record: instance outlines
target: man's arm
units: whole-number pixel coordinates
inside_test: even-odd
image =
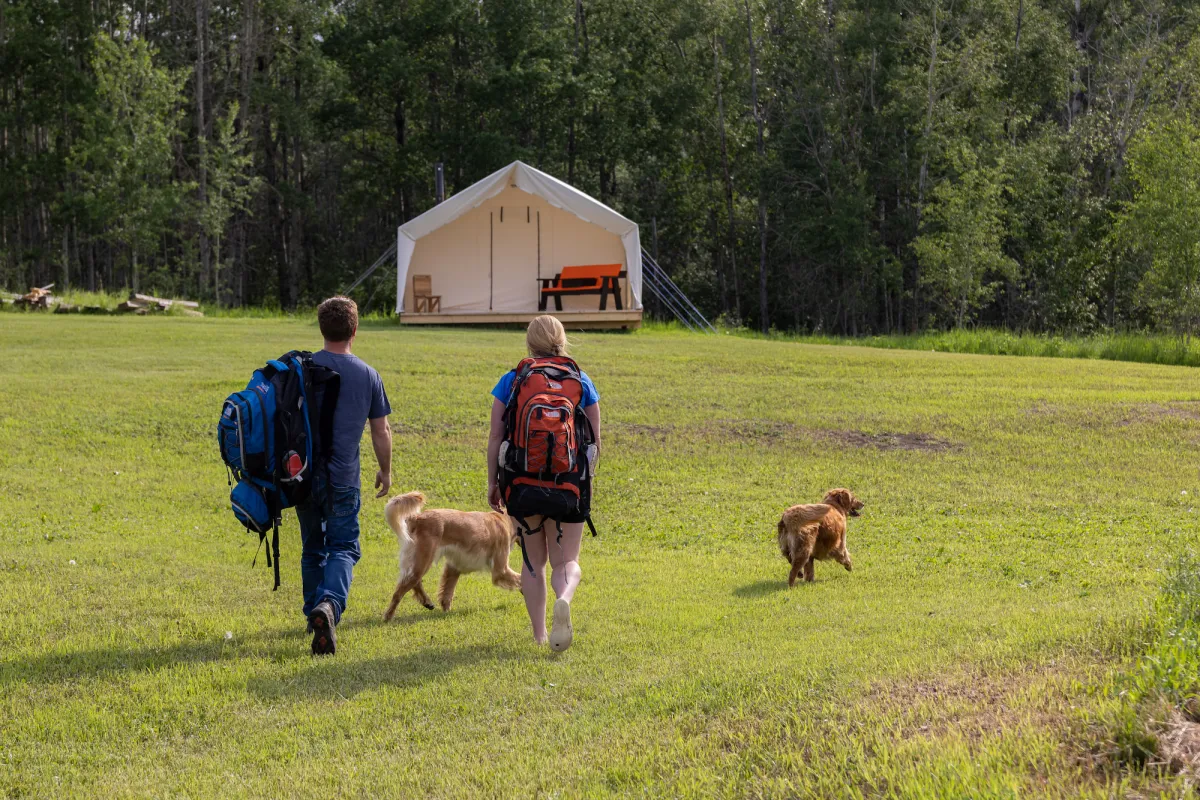
[[[379,467],[374,485],[379,489],[376,498],[383,498],[389,494],[392,482],[391,472],[392,436],[387,416],[369,420],[372,444]]]

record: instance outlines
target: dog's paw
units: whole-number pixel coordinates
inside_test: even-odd
[[[427,609],[430,610],[434,610],[435,608],[434,604],[430,602],[431,603],[425,603],[421,604]]]

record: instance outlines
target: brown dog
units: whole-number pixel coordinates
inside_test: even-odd
[[[511,519],[498,512],[470,512],[442,509],[422,511],[425,499],[421,492],[411,492],[391,498],[386,507],[384,516],[398,538],[400,572],[398,584],[384,616],[384,620],[390,620],[404,595],[411,590],[417,600],[428,609],[435,608],[422,586],[422,579],[438,558],[444,557],[446,561],[438,591],[439,604],[444,611],[450,610],[457,581],[462,574],[482,570],[491,570],[493,585],[509,590],[518,589],[521,576],[509,567],[508,558],[515,534]]]
[[[782,556],[792,564],[788,582],[793,587],[802,570],[806,582],[814,581],[814,561],[832,559],[843,565],[847,571],[851,571],[852,565],[845,543],[848,517],[857,517],[864,505],[846,488],[828,490],[821,504],[806,504],[794,506],[785,511],[777,527],[777,537]]]

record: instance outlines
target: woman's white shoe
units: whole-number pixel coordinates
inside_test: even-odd
[[[573,638],[573,627],[571,621],[569,601],[560,598],[554,603],[553,611],[552,629],[548,640],[552,649],[559,652],[564,651],[571,646]]]

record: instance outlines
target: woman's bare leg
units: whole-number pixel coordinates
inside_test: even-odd
[[[551,522],[544,525],[545,535],[544,540],[547,544],[549,559],[552,569],[551,583],[556,597],[570,602],[581,580],[581,571],[578,561],[581,550],[584,523],[565,523],[561,526],[563,531],[561,542],[557,542],[557,527]]]
[[[546,535],[535,528],[533,533],[524,535],[526,553],[537,575],[532,575],[528,567],[522,561],[520,565],[521,589],[531,624],[535,643],[544,645],[547,641],[546,622],[546,610],[547,592],[545,578],[545,568],[547,561]]]

